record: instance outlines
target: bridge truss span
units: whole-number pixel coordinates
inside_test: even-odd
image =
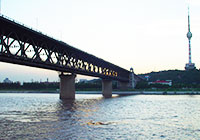
[[[104,60],[87,53],[71,46],[61,41],[56,40],[24,26],[10,20],[0,15],[0,61],[16,64],[42,68],[54,70],[58,71],[63,72],[75,73],[85,75],[99,77],[105,79],[110,79],[122,81],[127,82],[129,81],[129,71],[126,70]]]

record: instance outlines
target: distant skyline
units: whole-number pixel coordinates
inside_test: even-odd
[[[170,0],[166,1],[154,0],[100,0],[60,0],[56,1],[50,0],[19,0],[1,0],[1,13],[13,19],[38,30],[53,37],[63,41],[75,47],[115,64],[128,70],[133,67],[136,74],[147,73],[153,71],[168,70],[175,69],[184,70],[185,65],[188,61],[188,41],[186,35],[188,30],[187,21],[187,13],[188,1],[190,4],[190,15],[191,31],[193,35],[191,41],[192,51],[192,59],[198,70],[200,67],[200,58],[199,54],[200,50],[200,1],[198,0]],[[13,81],[31,81],[32,78],[36,81],[44,81],[48,78],[51,81],[58,81],[58,73],[54,71],[9,64],[0,62],[0,83],[7,77]]]

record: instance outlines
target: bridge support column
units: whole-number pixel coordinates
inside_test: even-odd
[[[103,97],[107,98],[111,98],[112,96],[112,80],[102,79],[102,91]]]
[[[60,80],[60,99],[73,99],[71,100],[75,99],[75,79],[76,75],[75,74],[67,75],[61,74],[60,76],[59,74]]]

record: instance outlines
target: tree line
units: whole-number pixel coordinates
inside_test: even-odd
[[[12,89],[17,90],[35,90],[50,89],[57,89],[59,88],[59,84],[58,82],[40,83],[23,83],[22,85],[18,82],[16,83],[0,83],[0,90],[14,90]]]
[[[136,87],[136,88],[140,89],[155,88],[200,88],[200,70],[195,69],[193,70],[187,70],[189,71],[181,70],[172,70],[156,72],[146,73],[148,74],[142,74],[138,76],[142,77],[145,80],[138,83]],[[172,80],[172,86],[157,84],[151,85],[147,83],[152,82],[153,82],[158,80]],[[145,76],[147,76],[150,78],[145,78]]]
[[[141,89],[164,88],[178,89],[183,88],[196,88],[200,89],[200,71],[198,70],[183,71],[179,70],[171,70],[167,71],[153,72],[150,73],[138,75],[144,79],[147,74],[149,77],[148,81],[146,80],[138,82],[135,88],[137,89]],[[59,89],[59,82],[41,82],[35,83],[37,82],[29,83],[24,82],[26,83],[20,84],[19,82],[17,83],[0,83],[0,90],[55,90]],[[94,80],[79,82],[75,84],[76,91],[77,90],[102,90],[102,83],[101,79],[94,79]],[[157,80],[172,80],[172,86],[157,84],[156,84],[151,85],[147,83],[149,82],[153,82]],[[118,89],[118,86],[117,81],[113,81],[113,90]]]
[[[0,90],[55,90],[59,89],[60,82],[39,82],[26,82],[22,84],[21,84],[18,82],[14,83],[0,83]],[[102,83],[101,79],[93,79],[95,80],[86,81],[75,83],[75,86],[76,90],[102,90]],[[115,81],[113,81],[113,89],[117,89],[117,82]]]

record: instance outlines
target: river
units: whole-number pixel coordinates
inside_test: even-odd
[[[200,139],[200,95],[195,95],[191,96],[187,95],[143,95],[121,96],[114,96],[113,98],[105,99],[100,95],[76,95],[76,100],[72,101],[68,100],[64,101],[59,100],[59,94],[37,94],[29,93],[25,94],[13,93],[0,93],[0,139],[3,140],[69,140],[173,140],[196,140]]]

